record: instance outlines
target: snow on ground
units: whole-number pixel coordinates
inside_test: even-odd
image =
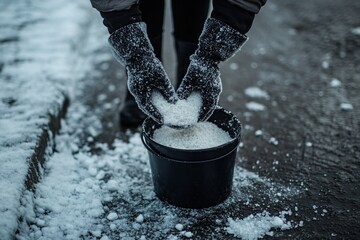
[[[87,20],[85,10],[79,4],[69,0],[60,2],[54,1],[39,2],[15,0],[15,1],[3,1],[0,5],[0,25],[1,29],[0,40],[0,63],[1,69],[0,82],[2,82],[0,90],[0,216],[0,236],[6,239],[10,237],[16,229],[19,215],[20,197],[23,191],[24,183],[28,169],[29,159],[34,152],[35,145],[42,131],[49,121],[49,114],[56,114],[59,110],[72,79],[76,54],[73,49],[79,39],[80,26]]]
[[[34,194],[28,193],[23,201],[22,213],[26,218],[22,224],[18,239],[76,239],[80,238],[91,239],[99,238],[122,239],[158,239],[163,238],[176,239],[196,237],[195,233],[191,231],[191,226],[200,219],[214,217],[213,221],[220,221],[220,227],[212,229],[214,232],[219,231],[226,233],[227,220],[231,213],[228,208],[235,205],[258,206],[258,201],[253,200],[253,191],[263,192],[264,196],[269,199],[269,203],[274,203],[284,198],[288,198],[299,193],[298,189],[290,188],[272,182],[238,166],[235,170],[233,192],[229,199],[224,203],[212,208],[201,210],[195,210],[176,208],[160,201],[156,197],[153,189],[147,151],[143,145],[139,133],[129,134],[129,141],[124,141],[117,138],[111,146],[101,143],[97,143],[96,148],[100,150],[94,155],[87,146],[74,150],[72,146],[77,145],[79,141],[79,129],[83,129],[84,119],[89,119],[89,110],[81,104],[75,104],[69,108],[69,117],[64,121],[61,133],[56,139],[56,152],[47,160],[45,173]],[[253,230],[263,232],[264,227],[254,225]],[[99,122],[93,114],[88,122]],[[297,224],[288,220],[289,228]],[[94,124],[94,130],[100,131],[98,124]]]

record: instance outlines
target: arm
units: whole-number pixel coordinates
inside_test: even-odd
[[[206,121],[211,115],[218,103],[220,94],[222,90],[219,68],[219,63],[228,59],[234,55],[241,48],[248,38],[245,34],[249,31],[256,13],[257,13],[266,0],[213,0],[213,10],[210,17],[206,22],[199,40],[198,50],[192,55],[188,70],[177,92],[179,99],[187,99],[194,90],[201,93],[203,105],[200,111],[199,117],[199,121]]]
[[[177,99],[175,91],[159,59],[156,58],[151,44],[147,34],[146,25],[141,18],[141,13],[138,7],[137,1],[95,0],[91,0],[93,5],[98,9],[110,34],[109,43],[117,61],[126,67],[128,79],[128,88],[130,92],[134,97],[140,109],[156,121],[162,124],[163,118],[152,102],[152,94],[154,90],[160,92],[168,102],[174,103]]]

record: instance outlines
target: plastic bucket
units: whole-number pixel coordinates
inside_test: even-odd
[[[229,112],[223,109],[217,109],[209,120],[230,133],[230,136],[235,137],[232,141],[218,147],[206,149],[190,150],[175,149],[176,155],[171,148],[161,145],[160,148],[155,148],[156,144],[150,137],[149,133],[153,133],[156,128],[161,127],[149,118],[144,121],[143,126],[142,140],[148,151],[154,187],[154,191],[160,200],[165,201],[173,205],[186,208],[204,208],[216,205],[224,201],[231,194],[233,174],[238,145],[240,139],[241,125],[237,118]]]

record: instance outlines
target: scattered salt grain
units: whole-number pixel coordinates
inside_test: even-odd
[[[143,234],[140,238],[140,240],[146,240],[145,234],[144,236]]]
[[[330,86],[333,87],[337,87],[341,86],[341,81],[335,78],[333,78],[330,83]]]
[[[276,146],[277,144],[278,146],[278,142],[279,143],[277,139],[273,137],[272,136],[269,140],[269,144],[270,143]]]
[[[141,214],[137,216],[136,221],[136,222],[141,223],[144,221],[144,216]]]
[[[194,235],[193,234],[192,232],[185,232],[184,236],[185,234],[185,237],[190,238]]]
[[[233,220],[232,218],[228,218],[228,226],[224,229],[229,233],[235,236],[245,240],[254,240],[259,238],[263,238],[266,234],[272,236],[273,232],[269,230],[275,228],[279,228],[283,230],[290,229],[292,225],[288,222],[286,222],[284,215],[287,213],[281,213],[280,216],[270,216],[269,212],[264,211],[255,215],[252,214],[247,217],[240,220],[239,219]]]
[[[269,96],[267,92],[263,90],[258,87],[249,87],[247,88],[246,88],[244,92],[245,92],[245,96],[246,95],[253,98],[260,98],[269,99]]]
[[[113,232],[116,228],[116,225],[112,223],[111,225],[110,223],[110,228]]]
[[[305,143],[306,147],[312,147],[314,145],[310,142],[307,142]]]
[[[179,126],[190,126],[195,124],[198,120],[200,109],[202,105],[201,95],[195,92],[190,95],[187,99],[183,100],[179,100],[174,104],[168,103],[160,93],[155,91],[152,96],[154,104],[162,116],[163,117],[163,121],[165,125]]]
[[[176,224],[175,227],[178,231],[182,231],[183,229],[183,225],[181,224]]]
[[[99,230],[95,230],[97,231],[90,231],[93,236],[97,237],[101,237],[101,231]]]
[[[340,105],[340,109],[345,111],[349,110],[353,110],[353,108],[352,104],[348,103],[341,103]]]
[[[158,143],[170,147],[180,149],[202,149],[214,147],[224,144],[230,141],[231,139],[230,135],[226,132],[218,127],[214,124],[210,122],[200,122],[189,128],[179,130],[164,126],[156,130],[153,135],[153,140]]]
[[[247,103],[246,104],[246,108],[251,111],[263,111],[267,108],[265,106],[259,103],[255,102],[249,102]]]
[[[112,190],[117,190],[119,187],[119,183],[115,180],[109,180],[107,183],[107,189]]]
[[[263,135],[263,134],[262,130],[258,130],[256,131],[255,132],[255,136],[259,136]]]
[[[329,63],[329,62],[325,60],[322,62],[322,66],[324,69],[328,69],[330,64]]]
[[[118,218],[118,217],[117,213],[113,212],[112,212],[108,214],[107,217],[108,220],[112,221]]]
[[[95,167],[91,167],[90,169],[89,167],[89,174],[92,176],[96,176],[97,174],[97,169]]]
[[[101,237],[100,240],[110,240],[108,239],[110,238],[105,235]]]

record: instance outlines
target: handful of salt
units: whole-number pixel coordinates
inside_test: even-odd
[[[202,106],[202,101],[200,93],[194,92],[186,99],[182,100],[178,100],[175,104],[168,103],[162,95],[158,92],[154,91],[152,97],[153,103],[163,117],[163,124],[169,126],[175,127],[184,128],[191,126],[197,123],[201,106]]]

